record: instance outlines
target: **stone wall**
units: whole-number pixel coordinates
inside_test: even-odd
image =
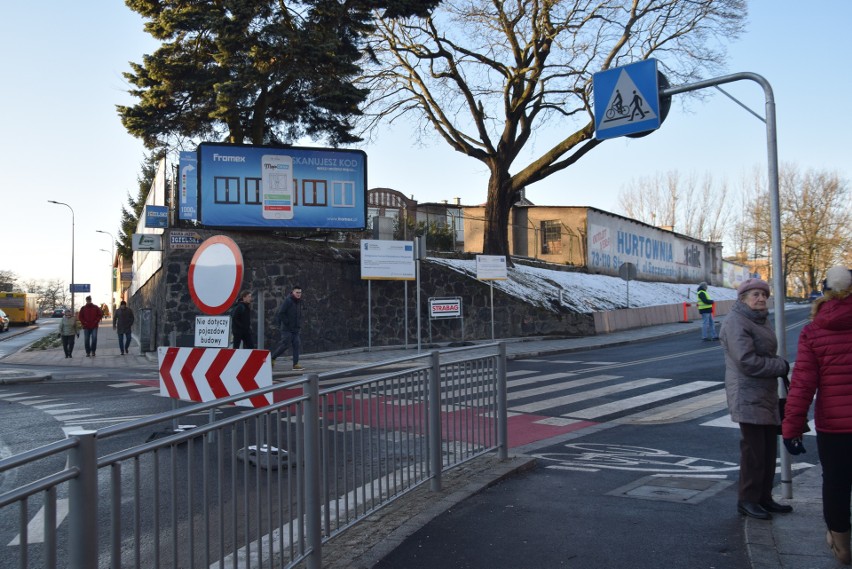
[[[302,286],[304,302],[302,344],[304,353],[368,346],[368,282],[360,279],[360,258],[357,246],[325,243],[250,232],[221,232],[197,230],[202,238],[225,233],[237,242],[242,252],[245,270],[242,287],[263,295],[265,322],[265,348],[270,348],[277,341],[272,319],[282,300],[294,285]],[[475,279],[427,261],[421,264],[421,341],[447,342],[489,339],[491,335],[490,286]],[[195,316],[201,313],[191,301],[186,276],[195,250],[172,250],[166,249],[162,268],[131,298],[129,304],[136,311],[147,308],[152,309],[157,345],[168,345],[171,333],[175,333],[177,345],[188,346],[193,343]],[[570,313],[556,305],[550,310],[532,306],[516,297],[494,290],[495,338],[548,335],[574,336],[594,334],[593,315]],[[404,281],[371,281],[372,327],[372,346],[404,344],[407,334],[409,343],[417,341],[416,284],[409,280],[407,308]],[[464,316],[464,338],[460,319],[429,321],[428,297],[461,297]],[[253,329],[257,329],[257,299],[253,306]],[[408,313],[407,331],[405,324],[406,308]],[[168,231],[163,240],[168,244]]]

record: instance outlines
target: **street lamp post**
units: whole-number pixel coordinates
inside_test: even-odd
[[[111,239],[111,285],[110,283],[111,291],[110,307],[114,314],[116,297],[115,296],[117,288],[115,269],[115,238],[111,233],[101,230],[95,230],[95,232],[108,235]]]
[[[114,299],[112,296],[110,299],[109,307],[112,314],[114,311]],[[111,255],[111,251],[107,250],[103,248],[98,249]],[[112,276],[112,263],[109,263],[111,274]],[[112,284],[111,287],[112,289]]]
[[[74,238],[75,240],[75,229],[74,210],[69,204],[52,200],[48,200],[49,203],[66,206],[71,211],[72,217],[72,238],[71,271],[71,282],[70,286],[71,306],[72,314],[76,314],[75,308],[74,291],[74,271],[75,249]]]

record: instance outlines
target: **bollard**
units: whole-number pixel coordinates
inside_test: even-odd
[[[683,322],[686,323],[690,322],[689,318],[688,317],[688,308],[691,304],[687,302],[683,302]]]

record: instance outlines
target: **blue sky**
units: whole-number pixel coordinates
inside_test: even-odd
[[[22,279],[70,279],[71,214],[67,208],[46,203],[51,200],[66,202],[74,209],[76,230],[75,274],[77,283],[91,283],[95,302],[107,301],[110,257],[111,239],[96,229],[117,235],[121,209],[129,192],[135,196],[144,146],[125,132],[115,112],[115,104],[133,104],[121,73],[158,46],[142,29],[143,21],[118,0],[76,3],[48,0],[36,3],[11,3],[0,22],[0,100],[3,117],[0,168],[4,175],[0,269],[12,270]],[[845,0],[753,0],[746,34],[729,48],[728,73],[749,71],[764,76],[773,86],[777,110],[779,159],[806,168],[834,170],[849,180],[852,176],[848,139],[852,124],[848,96],[852,91],[848,60],[852,47],[852,3]],[[691,102],[687,112],[677,101],[661,129],[642,139],[621,138],[607,141],[571,168],[527,189],[527,198],[540,205],[586,205],[617,212],[618,192],[632,180],[675,169],[685,173],[711,173],[716,180],[726,179],[733,185],[756,167],[765,173],[766,135],[764,124],[722,95],[707,90],[708,99]],[[382,131],[376,142],[359,147],[368,153],[368,186],[391,187],[422,202],[460,199],[465,204],[484,203],[487,173],[478,162],[454,152],[437,138],[418,145],[404,124]],[[743,81],[722,87],[762,115],[764,111],[764,93],[755,82]],[[530,148],[541,153],[560,133],[541,129]]]

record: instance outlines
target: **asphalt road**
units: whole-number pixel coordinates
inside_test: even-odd
[[[378,564],[376,569],[430,569],[436,567],[455,569],[619,568],[750,569],[741,518],[736,511],[740,432],[728,419],[725,407],[711,402],[723,390],[724,357],[718,343],[706,344],[685,335],[611,348],[512,362],[509,373],[532,369],[539,377],[562,373],[574,374],[553,379],[562,389],[547,392],[551,405],[534,411],[551,419],[592,421],[598,424],[542,443],[531,443],[522,450],[539,458],[536,468],[502,482],[458,504],[417,531]],[[510,410],[528,407],[532,398],[513,398],[511,393],[529,389],[529,384],[510,388]],[[793,360],[801,321],[790,326],[787,350]],[[655,393],[691,385],[695,387],[670,398],[655,400]],[[591,377],[606,375],[612,378],[591,384],[585,382]],[[605,385],[621,385],[623,389],[605,390]],[[590,420],[593,410],[607,412]]]

